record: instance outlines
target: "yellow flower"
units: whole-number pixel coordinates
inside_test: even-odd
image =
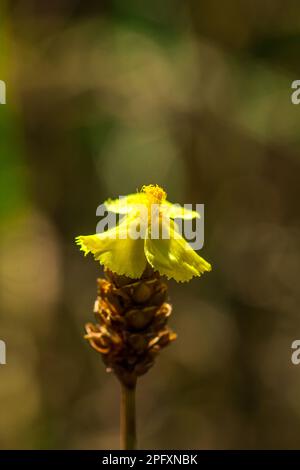
[[[118,225],[104,232],[93,235],[76,237],[76,242],[87,255],[90,251],[96,260],[112,271],[120,275],[125,275],[132,278],[140,278],[148,263],[161,274],[179,281],[188,281],[194,276],[200,276],[203,272],[211,270],[211,265],[197,254],[180,234],[178,228],[173,219],[191,219],[199,217],[199,213],[171,203],[166,200],[166,192],[158,186],[149,185],[142,187],[141,191],[116,200],[106,200],[105,205],[107,210],[114,213],[125,215]]]

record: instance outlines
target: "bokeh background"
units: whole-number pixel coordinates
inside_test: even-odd
[[[205,204],[205,244],[201,254],[213,264],[213,271],[187,284],[169,283],[174,309],[171,324],[179,339],[162,353],[154,368],[140,382],[138,392],[139,443],[141,448],[225,448],[291,448],[300,446],[300,368],[291,364],[291,342],[300,337],[299,156],[300,107],[291,104],[291,82],[300,78],[300,6],[297,0],[248,1],[144,0],[94,0],[4,1],[0,5],[0,79],[7,83],[7,105],[0,105],[0,224],[0,338],[7,342],[7,365],[0,367],[0,449],[61,449],[118,448],[119,388],[113,376],[106,374],[100,358],[83,339],[83,324],[90,320],[100,268],[91,257],[85,260],[74,243],[75,235],[95,233],[97,206],[106,198],[134,192],[144,184],[156,183],[165,187],[172,202]]]

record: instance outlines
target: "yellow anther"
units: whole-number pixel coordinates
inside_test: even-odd
[[[148,196],[151,201],[151,203],[160,203],[166,200],[167,195],[166,193],[160,186],[156,185],[144,185],[141,190],[143,192]]]

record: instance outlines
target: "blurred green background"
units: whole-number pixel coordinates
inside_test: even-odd
[[[148,183],[163,185],[172,203],[205,203],[205,244],[201,254],[213,264],[213,271],[184,285],[169,283],[174,310],[171,324],[179,339],[162,353],[154,368],[139,382],[138,397],[139,444],[141,448],[291,448],[300,446],[300,368],[291,364],[291,342],[300,337],[299,167],[300,107],[291,104],[291,82],[300,78],[300,1],[226,1],[166,0],[12,1],[0,2],[0,79],[7,83],[7,105],[0,105],[0,224],[0,338],[7,343],[7,365],[0,367],[0,449],[119,448],[119,389],[115,378],[105,372],[100,358],[83,339],[85,321],[91,320],[97,279],[102,269],[91,258],[85,259],[74,244],[75,235],[95,233],[97,206],[107,198],[127,194]]]

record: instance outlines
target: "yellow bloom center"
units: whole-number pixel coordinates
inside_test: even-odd
[[[143,192],[147,195],[150,204],[159,204],[165,201],[167,196],[167,194],[160,186],[156,185],[144,185],[141,190]]]

